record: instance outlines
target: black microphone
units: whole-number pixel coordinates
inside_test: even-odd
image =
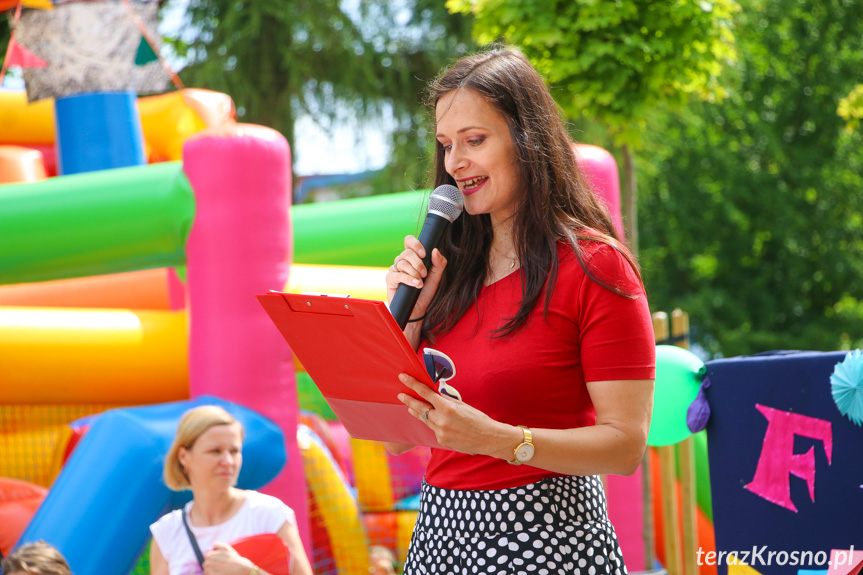
[[[434,190],[429,199],[427,216],[420,235],[419,240],[425,249],[426,255],[422,260],[427,270],[431,270],[431,254],[433,249],[437,247],[448,225],[460,216],[463,210],[463,193],[454,185],[441,185]],[[400,283],[390,305],[390,310],[400,328],[404,329],[408,321],[422,289]]]

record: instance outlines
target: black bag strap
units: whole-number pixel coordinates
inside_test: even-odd
[[[183,523],[189,538],[190,542],[200,566],[203,567],[204,558],[196,539],[188,524],[186,510],[184,505],[182,512],[182,517]]]

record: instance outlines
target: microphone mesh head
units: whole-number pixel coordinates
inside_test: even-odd
[[[441,216],[452,222],[459,217],[463,210],[463,194],[456,186],[450,185],[441,185],[434,190],[430,196],[428,204],[428,212]]]

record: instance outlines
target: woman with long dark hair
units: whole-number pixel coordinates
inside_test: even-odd
[[[434,185],[456,184],[464,196],[465,213],[451,224],[438,249],[432,250],[430,270],[423,265],[424,248],[410,235],[387,275],[389,299],[402,283],[423,289],[404,333],[416,349],[432,347],[458,366],[448,384],[459,394],[439,394],[404,373],[399,378],[422,398],[399,394],[411,414],[429,426],[444,449],[433,449],[423,484],[419,514],[404,573],[626,573],[616,536],[608,518],[600,474],[633,474],[644,454],[652,409],[655,350],[647,299],[635,260],[617,236],[607,209],[591,191],[577,165],[561,113],[539,74],[518,50],[496,47],[458,61],[430,85],[429,102],[435,113],[436,147]],[[392,453],[402,453],[412,446],[387,444]]]

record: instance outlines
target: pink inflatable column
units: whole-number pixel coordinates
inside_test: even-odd
[[[608,493],[608,513],[617,533],[626,564],[630,572],[653,568],[645,565],[645,550],[643,517],[644,509],[642,493],[642,471],[640,467],[634,475],[626,477],[613,475],[606,476],[606,485]],[[620,238],[625,237],[622,219],[620,186],[618,168],[613,156],[608,151],[596,146],[576,143],[573,147],[580,167],[592,189],[606,203]]]
[[[595,193],[603,199],[611,213],[615,228],[621,238],[625,237],[622,218],[620,184],[618,168],[614,157],[606,150],[597,146],[585,144],[575,144],[573,147],[580,167],[587,178],[588,182]]]
[[[293,360],[288,346],[254,296],[286,285],[291,254],[291,237],[289,219],[291,184],[290,150],[284,136],[266,127],[230,123],[198,134],[184,145],[184,169],[195,193],[197,205],[195,220],[187,244],[187,286],[190,320],[189,354],[190,396],[210,394],[245,405],[276,422],[284,433],[288,457],[286,468],[264,489],[295,509],[302,538],[308,548],[311,541],[302,461],[296,442],[298,408]]]

